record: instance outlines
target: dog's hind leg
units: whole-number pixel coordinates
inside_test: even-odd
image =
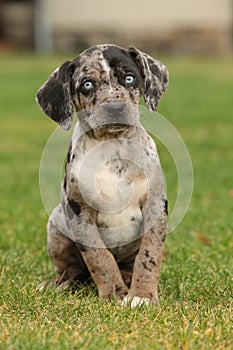
[[[45,281],[40,285],[38,289],[41,290],[50,286],[57,286],[58,289],[65,289],[69,288],[73,286],[75,282],[82,282],[88,279],[90,275],[86,266],[84,262],[79,249],[75,243],[64,235],[61,231],[61,217],[62,213],[61,210],[61,206],[57,206],[54,211],[50,217],[47,227],[48,233],[48,252],[49,256],[55,265],[55,271],[58,275],[53,280]],[[56,211],[59,211],[59,223],[56,223]]]

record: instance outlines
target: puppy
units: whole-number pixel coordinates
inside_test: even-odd
[[[163,247],[166,235],[167,204],[160,164],[155,144],[140,123],[139,106],[142,96],[148,109],[152,112],[156,110],[157,105],[168,85],[168,71],[162,63],[146,54],[132,47],[127,50],[114,45],[106,44],[89,48],[72,61],[67,61],[54,71],[37,93],[37,101],[43,112],[67,130],[71,127],[74,108],[77,112],[79,120],[75,127],[68,152],[61,194],[61,203],[53,210],[48,223],[48,253],[54,263],[57,276],[53,281],[59,289],[71,287],[75,282],[84,281],[91,276],[98,289],[99,296],[105,298],[113,296],[134,307],[143,303],[158,303],[158,287]],[[46,280],[40,287],[41,290],[48,284]]]

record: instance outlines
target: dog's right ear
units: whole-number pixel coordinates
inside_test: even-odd
[[[39,105],[44,113],[58,123],[59,123],[62,128],[66,130],[69,130],[72,124],[73,116],[73,105],[71,95],[70,86],[70,82],[72,71],[72,66],[70,61],[66,61],[52,73],[48,79],[42,87],[38,91],[36,95],[36,100]]]

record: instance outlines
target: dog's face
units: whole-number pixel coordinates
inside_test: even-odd
[[[74,106],[78,113],[79,119],[87,128],[96,129],[103,129],[108,132],[118,132],[123,130],[129,126],[137,124],[139,116],[138,107],[143,94],[147,106],[150,111],[155,111],[160,98],[167,88],[168,82],[168,73],[166,67],[160,62],[134,48],[127,50],[114,45],[98,45],[85,51],[71,62],[67,61],[54,71],[46,82],[37,93],[37,101],[44,112],[46,114],[61,125],[65,130],[71,127],[73,111]]]

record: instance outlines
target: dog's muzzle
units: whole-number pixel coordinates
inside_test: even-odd
[[[84,124],[89,126],[92,129],[97,131],[100,130],[104,132],[115,133],[123,131],[129,127],[133,125],[138,125],[139,115],[138,106],[130,105],[124,102],[114,101],[109,102],[100,104],[94,106],[89,110],[84,109],[78,113],[79,118]]]
[[[126,120],[126,112],[127,114],[126,108],[126,104],[121,102],[111,102],[104,104],[103,108],[105,116],[105,124],[101,127],[110,132],[117,132],[122,131],[126,128],[128,127]]]
[[[106,113],[106,115],[110,117],[111,119],[115,119],[117,120],[122,117],[122,116],[126,111],[125,112],[126,108],[125,103],[119,102],[109,102],[104,105],[104,109]]]

